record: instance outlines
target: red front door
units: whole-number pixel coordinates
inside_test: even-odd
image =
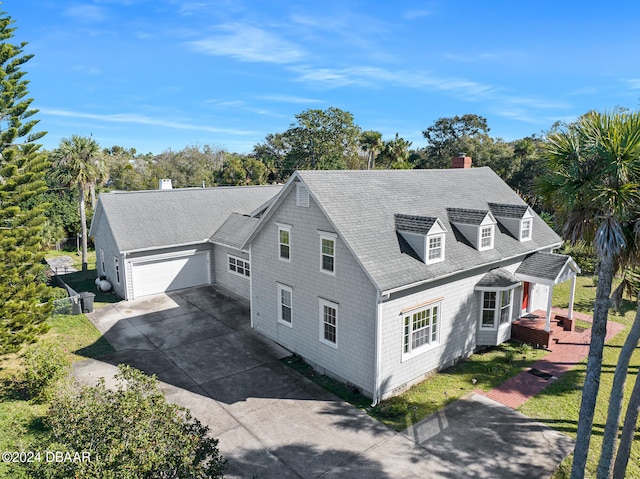
[[[522,309],[523,313],[528,311],[529,303],[530,283],[528,282],[524,282],[523,285],[523,294]]]

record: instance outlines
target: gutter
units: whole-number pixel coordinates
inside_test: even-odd
[[[380,390],[379,392],[380,382],[381,356],[382,338],[382,311],[383,301],[389,299],[389,295],[378,293],[376,311],[375,340],[376,347],[375,348],[374,373],[373,401],[370,407],[374,407],[380,402]]]
[[[124,254],[129,254],[143,252],[152,251],[160,249],[164,249],[181,247],[195,245],[200,245],[204,244],[209,243],[209,238],[205,238],[204,240],[192,242],[184,243],[169,245],[160,245],[143,248],[124,251],[121,252]]]
[[[469,269],[461,269],[456,271],[441,275],[435,278],[430,278],[425,280],[421,280],[413,283],[397,287],[382,291],[381,296],[388,296],[397,292],[444,279],[454,276],[464,271],[468,271]],[[521,256],[535,253],[550,248],[554,249],[559,248],[562,244],[562,242],[550,245],[538,248],[538,249],[525,253],[521,253],[516,255],[500,259],[498,262],[507,261]],[[475,269],[494,264],[497,262],[495,262],[478,265],[471,269]]]

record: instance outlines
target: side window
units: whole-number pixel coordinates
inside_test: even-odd
[[[287,326],[292,327],[292,288],[281,284],[277,284],[278,302],[278,321],[286,325]]]
[[[278,225],[278,254],[280,259],[286,261],[291,261],[291,227],[287,225]]]
[[[104,276],[106,273],[104,249],[103,251],[102,247],[99,251],[100,255],[101,268],[101,272]]]
[[[114,257],[114,265],[115,271],[116,281],[119,285],[120,281],[120,275],[119,262],[118,258]]]
[[[403,334],[403,356],[407,358],[426,350],[431,346],[437,344],[439,340],[440,318],[440,303],[437,303],[423,309],[404,315]]]
[[[320,318],[320,341],[334,348],[338,348],[338,305],[332,302],[320,299],[320,309],[319,314]]]
[[[337,235],[329,233],[319,232],[320,236],[320,270],[331,275],[335,275],[335,248]]]

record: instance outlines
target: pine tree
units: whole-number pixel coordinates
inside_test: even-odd
[[[33,116],[38,112],[30,107],[33,100],[28,97],[27,82],[22,66],[34,56],[22,53],[27,42],[16,44],[10,43],[16,29],[11,25],[15,22],[4,12],[0,12],[0,354],[18,350],[21,344],[32,341],[47,329],[45,322],[51,311],[50,304],[40,305],[40,299],[45,296],[46,286],[41,280],[43,268],[42,233],[45,220],[44,211],[45,205],[26,207],[29,199],[47,189],[43,176],[48,163],[46,155],[39,151],[41,146],[35,143],[46,132],[31,132],[38,122]]]

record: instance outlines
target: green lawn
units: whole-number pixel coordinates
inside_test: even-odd
[[[18,354],[0,356],[0,432],[0,451],[7,451],[29,450],[29,444],[34,443],[39,434],[43,434],[42,419],[46,413],[47,404],[36,404],[27,400],[17,381],[21,372]],[[50,319],[51,330],[41,339],[56,342],[65,352],[70,362],[112,352],[112,348],[83,314],[75,316],[57,316]],[[7,463],[0,462],[0,478],[20,478],[24,477],[22,469],[10,467]]]
[[[581,399],[581,391],[586,369],[586,359],[582,364],[566,374],[520,408],[521,412],[548,424],[570,436],[575,437]],[[594,429],[591,438],[591,445],[586,477],[594,477],[599,457],[603,431],[607,411],[608,399],[619,354],[630,327],[634,320],[636,305],[634,301],[625,300],[621,313],[609,313],[609,319],[628,326],[605,346],[600,392],[594,419]],[[586,313],[592,313],[593,303],[595,296],[595,288],[591,277],[579,277],[576,293],[576,310]],[[640,478],[640,435],[637,433],[627,471],[627,478]],[[640,348],[637,348],[630,364],[630,372],[626,386],[626,398],[628,398],[640,366]],[[554,289],[554,304],[567,307],[568,302],[568,285],[563,284]],[[571,458],[568,458],[561,466],[553,477],[557,479],[569,477]]]

